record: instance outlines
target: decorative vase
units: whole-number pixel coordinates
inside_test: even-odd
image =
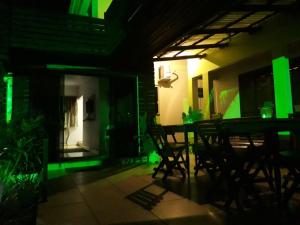
[[[273,107],[268,106],[264,106],[260,108],[260,113],[262,118],[272,118],[273,116]]]

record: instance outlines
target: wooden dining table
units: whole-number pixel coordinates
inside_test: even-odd
[[[287,118],[270,118],[266,119],[254,117],[254,118],[221,119],[218,121],[223,132],[227,132],[239,134],[239,133],[246,134],[259,134],[257,133],[263,134],[264,138],[264,147],[265,151],[269,151],[272,156],[272,163],[274,174],[274,183],[277,199],[279,202],[281,198],[281,177],[279,157],[280,145],[280,137],[284,135],[288,135],[288,132],[300,132],[300,118],[294,118],[293,119]],[[188,178],[190,178],[190,166],[189,145],[190,147],[189,138],[189,133],[194,133],[197,123],[208,122],[207,121],[199,121],[195,123],[191,124],[187,124],[169,125],[163,126],[167,134],[176,133],[183,133],[184,135],[185,153],[186,157],[185,162],[185,166]]]
[[[241,118],[239,119],[227,119],[221,121],[221,126],[224,132],[238,133],[257,134],[263,134],[264,138],[264,151],[269,155],[271,160],[270,164],[273,171],[269,171],[274,173],[274,184],[276,195],[277,200],[280,204],[282,198],[282,194],[281,189],[282,185],[281,180],[280,160],[280,156],[279,152],[284,149],[281,142],[281,139],[289,139],[290,133],[300,133],[300,119],[283,118],[270,118],[266,119],[258,118]],[[281,138],[286,137],[288,138]]]

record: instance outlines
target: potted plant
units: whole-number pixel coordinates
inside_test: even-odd
[[[43,180],[43,165],[42,161],[43,147],[43,139],[45,136],[42,127],[43,118],[41,116],[33,117],[26,117],[22,116],[15,118],[8,124],[2,125],[0,131],[0,225],[15,225],[19,224],[26,225],[36,225],[36,219],[37,209],[41,187]]]
[[[188,113],[187,115],[184,111],[182,114],[183,123],[186,124],[192,123],[198,121],[203,120],[203,114],[200,109],[192,109],[192,108],[190,105],[188,112]]]

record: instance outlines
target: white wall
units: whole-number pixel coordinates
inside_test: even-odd
[[[82,96],[78,98],[76,103],[77,105],[77,116],[78,124],[76,125],[78,126],[65,128],[64,133],[64,144],[70,145],[74,146],[78,144],[82,144],[83,142],[83,98]],[[69,137],[68,137],[67,136],[67,132],[69,132]],[[66,130],[67,128],[68,130],[68,131]],[[67,137],[68,139],[67,141]]]
[[[205,59],[189,59],[187,60],[188,70],[188,75],[189,81],[188,79],[189,97],[189,104],[193,106],[192,82],[192,78],[200,75],[202,76],[203,86],[203,94],[204,92],[203,99],[203,107],[202,111],[205,119],[208,119],[210,114],[210,106],[209,108],[210,100],[210,95],[208,87],[209,87],[208,71],[212,70],[219,67],[217,65]]]
[[[95,149],[99,150],[99,138],[100,132],[99,103],[100,99],[99,98],[99,81],[97,77],[84,77],[82,82],[80,86],[80,95],[83,95],[83,144],[87,146],[91,149]],[[95,120],[86,120],[86,119],[88,115],[86,112],[86,104],[85,104],[88,99],[91,95],[95,95]]]

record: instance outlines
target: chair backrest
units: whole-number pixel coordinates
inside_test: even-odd
[[[244,146],[249,146],[253,147],[262,145],[264,141],[264,136],[263,132],[258,132],[255,127],[259,121],[257,118],[256,118],[252,117],[254,118],[233,119],[227,120],[223,120],[221,124],[223,134],[231,143],[241,147]]]
[[[150,136],[159,154],[162,154],[162,152],[165,147],[168,143],[167,138],[167,136],[162,126],[157,124],[153,124],[155,125],[148,125],[148,127],[147,129]]]
[[[194,124],[195,128],[195,131],[196,135],[200,137],[200,140],[203,144],[205,148],[205,155],[206,159],[210,161],[215,165],[222,169],[225,168],[226,161],[224,160],[223,149],[223,142],[222,137],[220,131],[220,120],[209,120],[205,121],[198,121],[200,122]]]
[[[219,124],[219,120],[208,120],[206,121],[201,121],[194,124],[194,127],[195,135],[199,136],[201,138],[200,142],[201,140],[207,148],[210,148],[210,145],[213,144],[219,143],[220,139],[219,140],[220,135]]]

